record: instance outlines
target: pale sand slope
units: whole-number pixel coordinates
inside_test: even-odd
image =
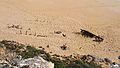
[[[45,47],[45,50],[50,51],[54,53],[63,55],[78,54],[89,54],[94,55],[100,57],[106,57],[112,59],[112,60],[120,63],[120,61],[118,61],[118,57],[120,54],[120,5],[120,0],[0,0],[0,38],[1,40],[5,39],[10,40],[14,40],[22,43],[34,45],[34,46],[38,47],[40,46]],[[96,35],[100,35],[105,39],[104,42],[103,42],[99,44],[94,42],[87,38],[82,37],[81,35],[77,35],[72,32],[79,32],[81,28],[83,28],[92,32],[96,34]],[[8,29],[8,24],[13,24],[17,25],[18,24],[22,26],[21,33],[23,34],[18,34],[20,33],[20,29]],[[25,35],[26,30],[30,34],[35,34],[44,35],[48,37],[37,37],[33,35]],[[54,31],[62,31],[65,35],[66,33],[66,37],[63,37],[61,34],[59,35],[54,34]],[[64,44],[66,44],[69,48],[65,51],[61,50],[60,47]],[[50,44],[50,48],[46,48],[46,46]],[[32,28],[29,31],[28,28]]]

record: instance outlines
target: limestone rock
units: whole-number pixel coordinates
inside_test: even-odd
[[[29,68],[54,68],[54,64],[50,62],[45,61],[43,58],[39,57],[33,57],[35,58],[30,58],[23,60],[22,60],[18,63],[18,67],[20,68],[26,66]]]

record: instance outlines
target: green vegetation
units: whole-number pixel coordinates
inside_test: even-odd
[[[55,67],[53,68],[66,68],[66,64],[67,66],[66,62],[63,62],[65,61],[58,59],[60,58],[52,57],[50,59],[51,63],[52,61],[55,65]]]
[[[101,66],[95,63],[90,63],[79,60],[75,60],[77,61],[73,61],[75,62],[70,64],[66,67],[69,68],[101,68]]]
[[[37,49],[33,47],[29,46],[27,46],[25,51],[24,51],[19,54],[21,55],[23,59],[32,58],[35,56],[38,56],[40,54],[40,50]]]
[[[21,55],[23,59],[32,58],[39,55],[44,59],[48,61],[50,61],[54,63],[55,64],[55,68],[103,68],[101,66],[93,62],[87,63],[89,62],[84,62],[86,61],[79,59],[81,60],[75,60],[75,59],[71,57],[67,58],[64,58],[64,60],[60,60],[60,59],[56,57],[52,57],[49,53],[47,53],[43,50],[41,50],[31,46],[26,46],[22,44],[20,44],[14,41],[7,41],[5,40],[0,42],[0,47],[6,47],[6,50],[10,50],[8,51],[13,52],[17,54],[17,55]]]
[[[101,66],[95,63],[91,63],[85,62],[82,60],[73,60],[71,61],[66,59],[64,60],[60,60],[59,58],[55,57],[51,57],[50,54],[45,52],[45,51],[37,49],[33,47],[29,46],[27,46],[26,49],[26,51],[21,53],[21,55],[24,59],[29,58],[34,58],[32,57],[37,56],[41,54],[44,54],[44,56],[42,56],[45,60],[53,62],[55,65],[55,67],[53,68],[101,68]],[[72,59],[72,58],[71,57],[71,59]],[[69,64],[69,62],[70,62],[70,63]]]
[[[54,60],[55,61],[52,60],[55,65],[55,68],[103,68],[101,66],[95,63],[89,63],[79,60],[73,61],[68,64],[67,64],[65,59],[65,62],[61,60],[58,61]]]

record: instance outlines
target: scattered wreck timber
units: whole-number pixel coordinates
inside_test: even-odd
[[[104,39],[98,36],[95,36],[95,40],[92,41],[99,42],[103,42]]]
[[[104,39],[99,36],[96,35],[86,30],[80,29],[81,30],[80,34],[85,37],[94,38],[94,40],[92,41],[99,42],[103,42]]]

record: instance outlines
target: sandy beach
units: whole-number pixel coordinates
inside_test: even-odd
[[[47,52],[52,52],[52,54],[67,55],[81,54],[82,55],[90,54],[98,57],[105,58],[109,58],[113,61],[120,63],[120,60],[118,60],[118,56],[120,56],[120,0],[0,0],[0,40],[14,40],[25,44],[29,44],[32,46],[38,47],[39,48],[40,46],[44,47]],[[76,32],[80,32],[80,29],[84,29],[89,31],[105,39],[104,40],[104,41],[100,43],[95,42],[90,39],[91,38],[86,38],[78,34],[73,33]],[[63,45],[65,45],[68,47],[67,50],[63,50],[59,47]],[[56,34],[57,30],[58,31],[62,32],[60,34]],[[49,48],[47,48],[47,45],[49,45]],[[66,36],[64,38],[63,34],[64,35]]]

